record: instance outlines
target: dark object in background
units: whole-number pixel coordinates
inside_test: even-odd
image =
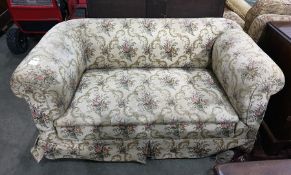
[[[0,35],[2,35],[10,26],[12,24],[10,14],[9,14],[7,5],[5,0],[0,0]]]
[[[8,6],[9,12],[13,19],[13,23],[18,27],[10,29],[7,33],[7,45],[9,49],[12,53],[17,54],[25,53],[28,48],[28,36],[42,35],[56,24],[63,21],[63,17],[59,5],[56,1],[50,0],[37,0],[33,1],[25,0],[13,0],[8,2]]]
[[[215,166],[215,171],[216,175],[289,175],[291,174],[291,170],[290,168],[291,164],[291,160],[271,160],[267,161],[256,161],[237,163],[233,163],[223,164]]]
[[[166,17],[173,18],[186,18],[209,17],[222,17],[224,12],[225,0],[88,0],[88,16],[91,18],[147,18],[162,18]]]
[[[265,152],[270,155],[277,155],[281,150],[291,148],[291,22],[271,22],[266,25],[265,30],[258,44],[278,65],[282,70],[285,76],[285,87],[278,93],[272,96],[271,97],[265,114],[264,121],[261,126],[260,130],[260,134],[262,142],[262,146]]]
[[[13,19],[13,23],[17,26],[16,30],[15,28],[10,29],[7,33],[7,45],[11,52],[15,54],[20,54],[26,52],[28,48],[28,37],[38,38],[43,35],[54,26],[60,22],[71,19],[78,18],[85,18],[87,13],[86,9],[87,7],[87,0],[7,0],[7,3],[10,14]]]
[[[18,28],[13,28],[9,30],[8,29],[7,36],[7,45],[11,52],[15,54],[21,54],[26,52],[28,48],[28,40],[24,33]]]

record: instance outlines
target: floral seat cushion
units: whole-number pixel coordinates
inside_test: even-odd
[[[96,69],[85,72],[81,80],[73,100],[65,115],[55,121],[55,125],[61,138],[90,139],[93,137],[98,139],[105,138],[110,139],[126,137],[134,138],[141,137],[154,137],[152,132],[158,132],[157,137],[161,136],[166,137],[193,137],[188,135],[191,132],[199,132],[198,128],[213,131],[213,137],[222,135],[229,136],[230,132],[217,132],[217,128],[223,128],[233,132],[234,125],[239,121],[238,117],[223,91],[211,72],[206,69],[188,69],[174,68],[164,69],[160,68],[144,69]],[[175,135],[175,127],[179,133]]]

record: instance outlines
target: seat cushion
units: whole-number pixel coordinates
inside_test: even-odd
[[[229,130],[233,130],[235,124],[239,121],[238,117],[223,91],[211,71],[204,69],[189,69],[173,68],[167,69],[156,68],[152,69],[98,69],[86,71],[81,80],[71,104],[64,115],[55,121],[55,125],[61,138],[75,138],[79,134],[82,139],[90,133],[99,133],[99,138],[110,137],[123,137],[125,132],[126,136],[130,136],[130,130],[134,131],[131,136],[135,139],[140,132],[143,138],[152,135],[150,127],[156,127],[157,132],[164,132],[163,136],[167,135],[165,127],[177,126],[180,130],[182,125],[191,126],[192,129],[187,129],[194,131],[196,127],[215,131],[217,127]],[[118,136],[114,135],[110,135],[110,132],[115,133],[119,130],[122,130]],[[107,136],[100,137],[100,132],[106,133]],[[188,132],[183,134],[187,137]],[[211,134],[218,134],[216,131]],[[228,131],[226,135],[230,135]],[[178,134],[180,138],[182,134]]]

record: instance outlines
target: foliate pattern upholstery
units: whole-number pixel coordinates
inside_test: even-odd
[[[40,133],[37,141],[37,145],[32,149],[32,153],[38,162],[42,157],[44,155],[49,159],[69,158],[82,159],[86,159],[98,161],[136,161],[141,163],[145,163],[149,149],[149,141],[145,139],[123,140],[125,139],[103,140],[93,140],[95,139],[80,141],[77,140],[73,141],[69,140],[61,139],[53,132]]]
[[[55,124],[62,138],[70,138],[75,137],[80,139],[87,137],[92,137],[100,139],[129,138],[134,139],[154,137],[154,138],[167,137],[181,138],[187,137],[196,130],[196,135],[199,130],[201,135],[205,134],[207,138],[215,136],[219,137],[228,136],[234,133],[234,126],[239,121],[238,117],[215,78],[213,74],[205,69],[186,69],[186,70],[174,68],[168,69],[155,68],[153,69],[123,69],[103,70],[99,71],[93,70],[84,73],[84,74],[70,106],[67,110],[66,114],[55,121]]]
[[[222,85],[231,102],[231,103],[236,110],[241,120],[249,126],[258,129],[265,112],[270,95],[274,94],[283,88],[284,84],[284,75],[278,66],[247,36],[247,34],[237,30],[233,30],[224,33],[217,39],[214,45],[212,59],[213,57],[212,67],[215,74]]]
[[[265,26],[267,22],[278,21],[290,21],[291,11],[291,0],[258,0],[253,7],[249,8],[244,8],[244,10],[241,10],[241,7],[243,7],[244,1],[231,0],[227,0],[226,3],[231,10],[225,8],[224,18],[229,19],[235,21],[242,26],[247,33],[252,37],[255,42],[258,42],[260,38]],[[246,12],[245,9],[249,9],[244,18],[242,11],[243,12]],[[239,18],[239,14],[241,17],[243,18]]]
[[[214,20],[205,18],[197,20],[189,19],[120,19],[104,19],[96,20],[87,24],[85,31],[87,39],[87,47],[85,52],[87,56],[87,65],[88,69],[100,68],[143,67],[189,67],[204,68],[209,64],[212,45],[216,37],[224,31],[237,27],[237,25],[227,20]]]
[[[49,159],[71,158],[78,159],[87,159],[97,161],[111,161],[115,162],[126,161],[136,161],[142,163],[146,163],[146,158],[150,157],[154,159],[179,158],[199,158],[208,156],[219,152],[237,147],[241,145],[244,145],[250,141],[249,139],[227,138],[199,139],[170,139],[166,138],[149,140],[145,139],[131,139],[97,140],[91,139],[82,141],[61,139],[53,133],[42,133],[38,139],[37,146],[32,149],[32,153],[36,159],[40,160],[42,154],[44,154]]]
[[[232,20],[239,24],[243,29],[244,27],[245,21],[237,14],[234,12],[227,8],[225,8],[223,16],[224,18]]]
[[[277,21],[286,21],[284,22],[290,21],[291,23],[291,15],[286,15],[268,14],[263,14],[265,15],[261,15],[256,18],[251,25],[248,31],[249,36],[251,36],[255,42],[258,42],[261,36],[264,31],[265,27],[268,22]]]
[[[16,96],[24,98],[29,103],[34,121],[40,132],[32,153],[38,161],[44,156],[50,159],[63,158],[75,158],[102,161],[132,161],[145,162],[146,156],[158,159],[171,158],[193,158],[202,157],[229,149],[238,147],[250,151],[255,140],[257,131],[270,95],[281,89],[284,83],[284,77],[280,70],[254,43],[241,29],[239,25],[229,20],[204,18],[202,19],[80,19],[60,23],[50,30],[17,68],[11,78],[11,87]],[[213,70],[209,70],[212,64]]]
[[[86,67],[83,57],[84,46],[83,45],[81,36],[84,26],[78,21],[71,21],[67,25],[59,24],[47,33],[17,68],[13,74],[10,82],[12,91],[14,92],[16,96],[24,98],[28,103],[30,107],[34,121],[38,129],[42,131],[54,130],[53,121],[64,113],[69,104],[81,77]]]
[[[244,20],[247,13],[251,7],[245,0],[226,0],[226,6],[230,9],[241,18]]]
[[[228,20],[220,19],[215,20],[206,18],[201,19],[107,19],[73,20],[57,25],[46,34],[35,48],[30,53],[14,72],[11,81],[11,87],[14,93],[19,97],[25,98],[29,104],[36,126],[41,130],[53,130],[53,121],[64,113],[70,103],[81,76],[85,69],[117,67],[205,67],[209,64],[211,49],[215,38],[224,31],[230,29],[239,27],[238,25]]]
[[[162,138],[175,139],[193,139],[216,138],[226,138],[234,136],[237,123],[232,123],[227,121],[215,123],[208,123],[199,121],[195,123],[179,122],[181,123],[161,124],[135,125],[127,125],[105,126],[88,126],[84,125],[78,126],[56,126],[57,133],[59,138],[63,139],[72,140],[103,140],[126,139],[158,139]]]
[[[56,126],[73,126],[94,125],[98,126],[127,125],[167,124],[176,123],[194,123],[198,122],[207,123],[234,123],[238,121],[238,117],[215,79],[213,74],[205,69],[189,69],[185,70],[176,68],[166,69],[159,68],[143,69],[137,69],[92,70],[84,73],[71,104],[64,115],[55,121]]]
[[[245,21],[245,31],[248,31],[251,25],[255,19],[257,17],[264,14],[270,14],[287,15],[291,15],[291,0],[258,0],[256,3],[247,13]]]

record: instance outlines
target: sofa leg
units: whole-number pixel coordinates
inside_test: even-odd
[[[226,163],[231,162],[235,154],[233,150],[228,150],[217,154],[216,156],[216,160],[215,160],[217,164],[222,164]]]
[[[250,160],[251,154],[251,153],[243,151],[239,149],[232,149],[234,150],[230,150],[223,152],[217,154],[215,159],[217,164],[222,164],[232,162],[244,162]]]

